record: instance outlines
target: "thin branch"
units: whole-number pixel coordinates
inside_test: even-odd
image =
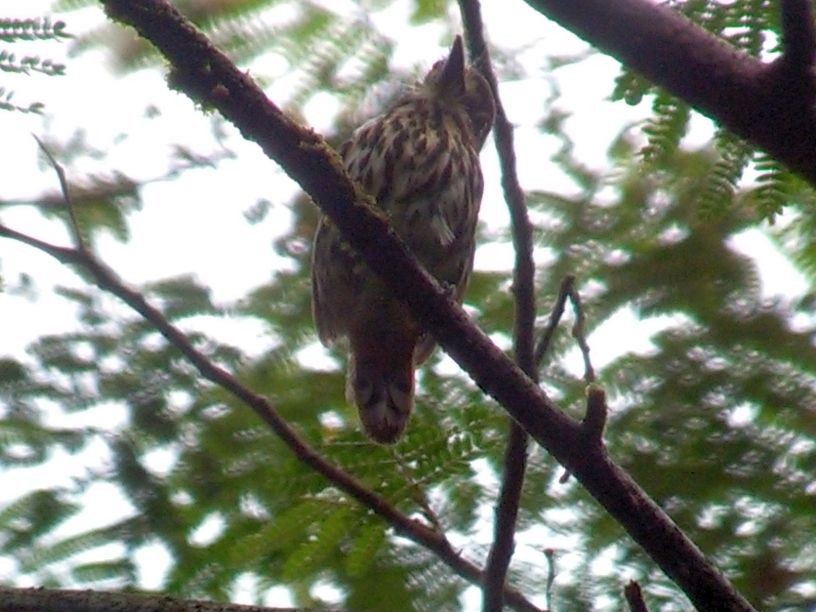
[[[739,50],[693,23],[664,3],[646,0],[524,0],[533,8],[681,99],[699,111],[765,151],[816,187],[816,85],[812,78],[801,78],[801,74],[787,69],[785,62],[766,63]]]
[[[648,610],[642,596],[640,585],[635,581],[630,581],[624,588],[624,593],[630,612],[648,612]]]
[[[587,384],[593,383],[596,379],[590,356],[590,349],[586,339],[586,319],[580,295],[572,282],[568,290],[568,295],[573,308],[575,319],[572,329],[572,335],[575,339],[581,352],[584,364],[584,379]]]
[[[63,168],[55,159],[43,142],[35,134],[33,136],[39,147],[57,174],[63,198],[64,204],[66,205],[69,217],[69,227],[77,247],[81,251],[86,251],[86,246],[76,216],[68,182]]]
[[[552,589],[556,575],[555,552],[552,548],[546,548],[544,552],[547,562],[548,570],[545,594],[547,610],[553,610],[552,601]]]
[[[73,182],[68,185],[68,190],[71,196],[70,200],[75,211],[85,206],[122,197],[138,198],[139,190],[147,185],[166,182],[177,178],[183,172],[204,167],[215,168],[222,160],[235,158],[234,153],[223,148],[208,155],[192,152],[177,146],[175,156],[181,161],[163,173],[136,180],[122,173],[115,173],[111,176],[91,175],[81,183]],[[20,206],[33,207],[43,210],[63,210],[65,206],[64,188],[57,191],[48,191],[32,199],[0,199],[0,209]]]
[[[585,436],[589,445],[602,445],[603,441],[603,435],[607,419],[608,411],[605,392],[603,388],[598,384],[592,383],[586,388],[586,411],[582,424]]]
[[[586,319],[580,294],[575,287],[575,276],[567,275],[561,282],[555,304],[554,304],[547,324],[535,349],[535,362],[540,367],[550,347],[555,332],[563,314],[568,299],[572,305],[575,318],[571,332],[578,345],[581,352],[584,364],[584,379],[587,384],[595,382],[595,375],[590,356],[590,348],[586,339]]]
[[[499,92],[497,80],[493,71],[484,34],[479,0],[458,0],[471,58],[476,58],[476,65],[491,87],[496,108],[496,114],[493,131],[500,164],[502,187],[510,216],[515,255],[513,278],[514,312],[513,344],[516,363],[533,381],[537,380],[534,356],[534,326],[536,314],[532,228],[527,212],[525,197],[518,178],[514,142],[513,128],[506,115]],[[486,612],[498,612],[503,608],[502,595],[507,573],[514,550],[514,540],[527,463],[528,434],[515,420],[509,418],[509,429],[503,461],[502,482],[494,514],[494,536],[487,560],[482,609]]]
[[[77,266],[87,273],[99,287],[118,297],[150,323],[193,364],[203,377],[226,390],[256,413],[267,426],[277,435],[299,460],[324,477],[335,486],[388,522],[398,534],[430,550],[457,573],[475,584],[482,584],[483,575],[479,568],[459,555],[444,536],[436,530],[404,515],[387,501],[366,487],[350,474],[327,460],[318,452],[307,444],[266,398],[253,392],[242,384],[231,374],[212,362],[192,344],[185,334],[172,324],[138,292],[126,286],[114,272],[87,250],[57,246],[26,235],[0,224],[0,235],[28,244],[50,255],[62,263]],[[504,595],[509,604],[520,610],[538,610],[517,591],[507,588]]]
[[[814,26],[811,0],[781,0],[780,5],[784,53],[784,60],[789,67],[799,72],[802,78],[813,78],[810,73],[813,66],[816,49],[816,33],[814,33]]]
[[[548,353],[556,330],[564,313],[566,302],[574,290],[575,277],[572,275],[567,275],[561,282],[555,304],[553,306],[547,324],[535,349],[534,357],[537,367],[540,367]]]
[[[486,578],[483,584],[483,598],[482,611],[487,612],[500,612],[503,607],[503,594],[506,576],[515,547],[514,539],[527,462],[528,435],[520,425],[511,418],[503,460],[502,481],[494,513],[494,528],[493,541],[487,559],[485,571]]]
[[[239,70],[169,3],[163,0],[100,0],[111,18],[132,25],[143,36],[152,42],[173,66],[170,83],[206,108],[214,108],[236,125],[245,137],[255,142],[301,186],[340,230],[343,236],[396,297],[404,302],[420,323],[433,334],[440,345],[476,381],[480,388],[497,400],[543,446],[569,470],[680,587],[697,607],[710,609],[753,610],[748,604],[652,499],[609,456],[604,447],[584,448],[581,424],[566,416],[484,333],[471,323],[465,312],[414,259],[383,216],[370,204],[371,198],[359,191],[344,172],[338,155],[317,134],[296,124],[271,103],[247,74]]]
[[[397,453],[393,447],[389,447],[389,453],[392,457],[397,471],[406,482],[406,486],[410,491],[411,497],[419,507],[422,514],[433,528],[440,533],[444,533],[445,529],[441,522],[439,517],[432,507],[425,492],[417,481],[412,478],[403,458]]]
[[[587,444],[601,446],[603,442],[602,437],[606,422],[608,410],[606,403],[604,390],[598,385],[594,385],[595,375],[589,354],[590,350],[585,335],[586,320],[579,292],[575,289],[575,276],[567,275],[560,284],[558,294],[545,329],[535,351],[536,363],[540,366],[548,352],[557,327],[564,312],[567,300],[571,302],[575,317],[572,334],[579,346],[584,362],[584,379],[588,386],[587,393],[586,412],[582,424]],[[571,473],[566,469],[559,480],[560,484],[567,482]]]
[[[56,259],[61,263],[67,265],[77,265],[81,263],[81,254],[75,249],[67,247],[60,247],[49,243],[12,229],[0,223],[0,235],[27,245],[46,253]]]

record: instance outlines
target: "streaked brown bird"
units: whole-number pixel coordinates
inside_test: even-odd
[[[389,110],[359,127],[340,150],[347,172],[373,197],[388,216],[393,227],[423,265],[461,301],[472,270],[477,219],[483,190],[483,180],[478,154],[492,126],[495,112],[490,86],[476,70],[466,66],[461,37],[456,37],[448,57],[435,63],[425,78],[394,104]],[[319,223],[313,247],[312,283],[313,313],[320,340],[327,345],[347,335],[349,343],[346,398],[357,405],[364,430],[371,439],[380,443],[395,443],[404,431],[414,403],[414,368],[428,358],[434,347],[434,340],[414,319],[404,304],[397,300],[344,240],[335,226],[324,216]]]

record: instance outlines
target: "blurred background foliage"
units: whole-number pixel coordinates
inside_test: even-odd
[[[54,22],[47,18],[13,19],[0,16],[0,71],[4,76],[13,75],[28,75],[60,76],[65,74],[65,65],[49,58],[43,58],[38,55],[15,51],[22,42],[59,40],[67,36],[64,22],[58,20]],[[35,100],[20,104],[15,100],[15,91],[5,84],[5,78],[0,84],[0,110],[28,113],[43,113],[44,102]],[[17,47],[10,47],[16,43]]]
[[[575,184],[569,193],[538,190],[527,193],[540,261],[537,293],[542,327],[562,277],[576,274],[592,331],[630,310],[638,326],[657,322],[649,351],[628,351],[626,330],[614,336],[619,356],[599,369],[613,407],[606,438],[612,454],[759,609],[802,610],[816,602],[816,371],[814,293],[795,300],[763,300],[755,260],[733,247],[734,236],[759,227],[812,284],[816,273],[813,191],[765,157],[721,130],[707,148],[680,147],[691,113],[685,105],[623,69],[612,96],[630,103],[650,100],[654,113],[644,126],[622,128],[601,174],[577,159],[564,125],[570,114],[541,103],[540,130],[561,144],[551,159]],[[0,550],[22,582],[102,588],[138,588],[137,550],[159,546],[171,559],[162,589],[185,596],[229,600],[248,577],[257,602],[274,587],[286,586],[297,605],[327,604],[321,585],[333,587],[331,602],[356,610],[458,610],[466,584],[426,551],[394,536],[386,525],[297,461],[251,412],[198,375],[146,322],[117,308],[94,286],[58,289],[76,307],[82,331],[43,336],[30,346],[25,360],[11,354],[0,357],[0,464],[5,471],[47,465],[57,456],[99,446],[109,458],[104,467],[49,489],[26,492],[0,510]],[[272,402],[312,445],[410,515],[434,516],[469,559],[484,560],[507,420],[439,351],[419,375],[420,399],[405,440],[392,449],[368,444],[343,396],[342,350],[327,368],[309,362],[316,343],[309,307],[309,257],[317,210],[302,196],[287,204],[292,224],[273,246],[280,265],[265,284],[228,303],[217,302],[194,276],[162,279],[140,288],[210,356]],[[386,8],[392,0],[374,0],[350,12],[335,11],[330,2],[269,0],[178,0],[178,6],[241,66],[274,56],[282,60],[293,82],[285,107],[294,114],[316,95],[329,94],[338,104],[331,141],[341,141],[365,114],[374,114],[409,75],[389,69],[394,43],[366,18],[367,11]],[[555,610],[619,609],[625,580],[638,579],[655,610],[688,609],[685,598],[574,481],[559,485],[560,469],[542,450],[533,448],[520,518],[519,549],[510,578],[523,592],[541,597],[549,577],[544,548],[555,549],[556,580],[552,603]],[[775,4],[765,0],[727,4],[693,0],[672,3],[699,23],[756,55],[772,56],[779,38]],[[138,209],[144,184],[119,174],[107,179],[87,177],[75,199],[83,229],[90,238],[105,230],[127,242],[128,215]],[[513,322],[509,272],[477,271],[465,300],[478,324],[506,345]],[[103,51],[122,74],[163,64],[149,45],[110,23],[73,35],[72,52]],[[574,349],[565,324],[541,373],[546,388],[566,410],[580,418],[584,384],[564,359]],[[129,515],[66,531],[59,528],[81,512],[83,493],[99,483],[114,483],[133,509]],[[208,335],[204,320],[259,323],[273,344],[258,356]],[[412,0],[409,27],[438,23],[449,36],[458,27],[454,5],[438,0]],[[214,167],[231,152],[202,156],[179,142],[169,180],[193,168]],[[54,427],[49,416],[54,410],[90,415],[82,427]],[[524,72],[502,49],[494,49],[500,81]],[[114,405],[126,415],[117,428],[96,426],[92,415]],[[54,14],[70,21],[71,11],[97,6],[90,0],[55,1]],[[246,220],[258,224],[282,205],[260,198]],[[482,247],[510,243],[506,229],[482,227]],[[62,160],[90,154],[79,139],[53,151]],[[83,552],[104,548],[103,560],[84,561]],[[44,197],[38,206],[48,216],[58,205]],[[275,79],[253,68],[253,76],[266,85]],[[379,86],[383,98],[371,103],[369,92]]]

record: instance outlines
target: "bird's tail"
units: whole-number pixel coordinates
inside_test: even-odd
[[[377,343],[382,350],[366,351],[365,344],[355,347],[353,343],[349,358],[346,392],[347,400],[357,406],[363,427],[369,438],[383,444],[392,444],[400,438],[406,427],[414,402],[414,377],[413,344],[406,350],[401,350],[399,346]]]

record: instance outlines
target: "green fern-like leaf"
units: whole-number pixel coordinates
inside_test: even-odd
[[[771,59],[779,54],[782,35],[778,7],[767,0],[747,0],[743,2],[719,2],[715,0],[676,0],[669,4],[694,22],[742,51],[765,60]],[[733,201],[736,187],[754,155],[758,155],[760,190],[756,192],[756,210],[770,220],[780,213],[784,204],[787,179],[770,166],[770,160],[751,146],[738,141],[720,128],[715,141],[722,158],[717,161],[706,179],[700,202],[700,212],[705,216],[722,214]],[[644,131],[649,141],[641,153],[646,164],[666,163],[668,156],[676,150],[688,124],[690,113],[688,105],[659,90],[653,105],[653,115],[645,124]],[[644,96],[657,89],[635,72],[623,67],[617,78],[612,97],[633,104],[639,104]]]
[[[4,72],[22,74],[29,74],[33,72],[38,72],[50,76],[65,75],[66,65],[59,63],[55,63],[48,59],[42,59],[36,56],[24,56],[18,59],[15,54],[4,50],[0,50],[0,71]]]
[[[706,177],[699,202],[699,211],[705,216],[716,216],[721,214],[730,207],[733,201],[737,184],[753,153],[753,148],[743,141],[724,131],[719,131],[717,135],[717,147],[720,157]]]
[[[624,67],[616,78],[615,83],[615,87],[611,96],[613,100],[623,100],[628,104],[633,106],[638,104],[642,101],[643,97],[653,90],[653,85],[647,80],[638,74]]]
[[[0,40],[7,42],[45,40],[60,39],[70,37],[66,30],[66,23],[62,21],[52,21],[49,17],[43,18],[19,19],[6,19],[0,18]]]
[[[132,560],[128,559],[122,559],[102,562],[88,563],[75,566],[71,568],[71,575],[74,580],[82,584],[113,583],[124,584],[134,584],[137,579],[137,572]]]
[[[64,21],[52,21],[49,17],[34,19],[14,19],[0,18],[0,41],[14,43],[30,41],[39,42],[69,38]],[[19,57],[14,52],[0,49],[0,72],[21,75],[41,74],[47,76],[59,76],[65,74],[66,65],[49,59],[44,59],[36,55],[26,55]],[[14,91],[0,85],[0,109],[7,111],[42,114],[45,105],[38,101],[20,104],[14,101]]]
[[[325,502],[318,499],[308,499],[294,505],[287,510],[273,517],[269,524],[258,533],[264,535],[258,539],[258,545],[284,550],[290,548],[299,541],[306,539],[305,532],[313,525],[321,521],[330,512],[331,506]]]
[[[338,508],[315,526],[314,532],[309,535],[306,541],[302,542],[292,552],[285,561],[282,572],[282,578],[289,581],[298,581],[321,570],[327,557],[338,554],[340,542],[345,538],[349,528],[353,523],[353,515],[349,510]]]
[[[352,539],[343,561],[346,572],[352,577],[364,576],[368,572],[375,560],[378,551],[386,539],[384,525],[379,522],[369,523],[365,522],[351,537]]]
[[[91,530],[58,541],[52,544],[40,546],[27,555],[19,556],[18,559],[24,571],[31,572],[43,567],[66,560],[75,555],[110,544],[121,536],[120,530],[115,527]]]
[[[686,132],[690,115],[690,109],[688,105],[669,95],[664,92],[659,92],[655,97],[653,104],[654,115],[646,124],[643,129],[644,134],[648,137],[648,144],[642,149],[641,154],[646,165],[657,166],[666,161],[677,149],[681,140]]]
[[[759,185],[756,192],[760,213],[771,221],[782,211],[788,196],[785,182],[785,170],[777,163],[767,156],[757,161],[756,167],[760,173],[757,179]]]
[[[41,490],[26,494],[0,510],[0,531],[6,535],[2,543],[3,549],[7,551],[14,556],[18,548],[25,549],[32,546],[36,540],[50,532],[55,526],[79,510],[77,505],[66,501],[62,491],[56,490]]]

